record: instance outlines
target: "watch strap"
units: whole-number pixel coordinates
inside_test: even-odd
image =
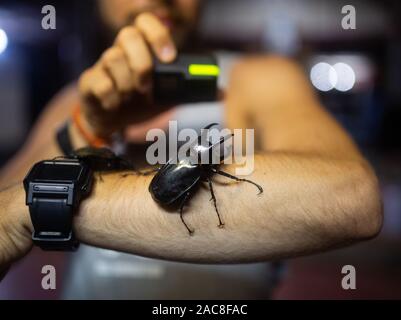
[[[35,230],[32,238],[35,244],[42,248],[43,250],[60,251],[75,251],[78,247],[78,242],[75,238],[72,229],[72,225],[74,209],[73,207],[67,204],[67,199],[34,198],[32,203],[29,207],[32,222]]]
[[[69,130],[69,126],[70,122],[68,121],[64,124],[57,130],[56,137],[57,142],[61,150],[63,151],[64,155],[69,156],[74,154],[74,148],[73,148],[70,136]]]

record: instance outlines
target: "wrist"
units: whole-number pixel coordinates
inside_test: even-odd
[[[71,142],[74,149],[75,150],[79,150],[77,149],[83,148],[88,146],[88,142],[82,135],[79,130],[76,126],[74,122],[70,122],[69,125],[69,133],[71,138]]]
[[[104,130],[97,130],[95,126],[92,125],[88,119],[88,115],[84,113],[81,105],[77,105],[73,110],[72,119],[72,131],[77,139],[77,142],[82,145],[82,144],[87,145],[98,148],[103,147],[108,145],[110,141],[111,134],[106,134]]]
[[[22,185],[19,184],[0,192],[0,206],[1,210],[0,217],[0,267],[5,266],[23,257],[32,247],[32,241],[31,239],[33,228],[30,218],[29,211],[25,204],[25,194]]]

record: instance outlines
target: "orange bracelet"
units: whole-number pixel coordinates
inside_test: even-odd
[[[75,125],[79,132],[82,136],[87,141],[89,145],[96,148],[100,148],[105,146],[109,144],[106,140],[99,137],[87,131],[82,124],[81,117],[81,109],[80,105],[78,105],[74,108],[72,118]]]

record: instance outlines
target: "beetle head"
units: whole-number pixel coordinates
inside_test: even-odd
[[[190,160],[192,164],[201,164],[205,165],[220,164],[228,155],[231,150],[231,145],[227,146],[226,142],[231,139],[233,135],[228,135],[225,137],[221,137],[219,141],[215,143],[213,143],[204,136],[200,136],[198,140],[190,149]]]

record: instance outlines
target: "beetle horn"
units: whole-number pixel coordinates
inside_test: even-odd
[[[215,161],[213,157],[218,156],[214,154],[213,148],[217,146],[218,148],[219,146],[219,154],[218,152],[219,159],[218,157],[219,162],[224,161],[224,160],[226,157],[226,151],[224,148],[224,142],[225,142],[230,139],[235,135],[233,134],[231,134],[221,138],[220,141],[214,144],[209,147],[210,156],[212,157],[212,161],[214,164],[214,160]]]
[[[215,126],[216,126],[220,125],[217,123],[214,123],[210,124],[204,128],[203,129],[203,130],[207,130]]]
[[[210,124],[201,130],[201,135],[200,139],[201,143],[203,142],[207,142],[207,140],[208,130],[215,126],[216,126],[220,125],[217,123],[214,123]]]
[[[228,135],[224,137],[221,138],[220,141],[212,145],[208,148],[209,150],[224,143],[226,141],[232,138],[233,136],[234,138],[234,134],[229,134],[231,135]]]

